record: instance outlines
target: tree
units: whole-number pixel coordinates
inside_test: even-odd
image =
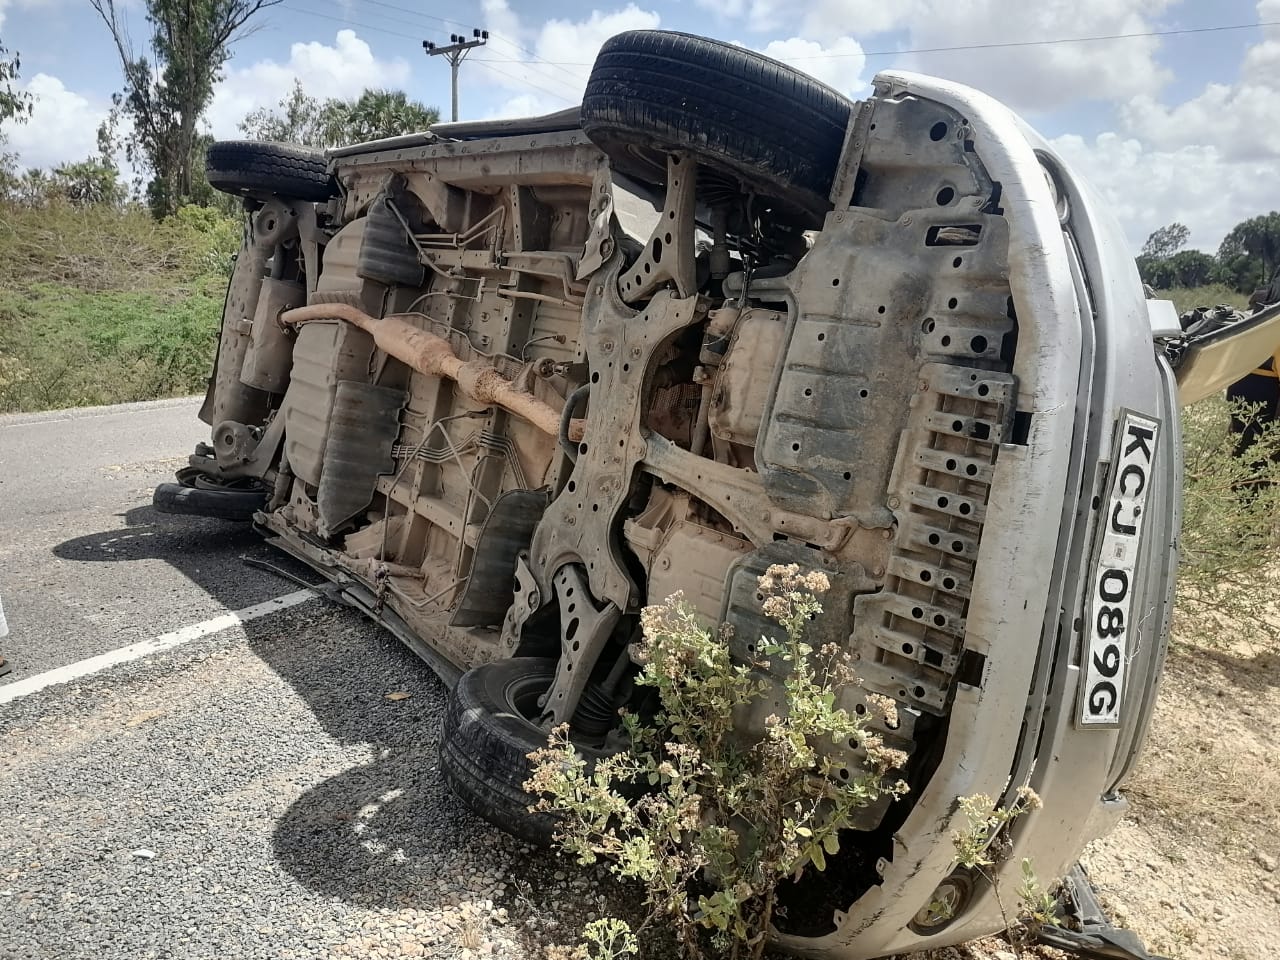
[[[357,100],[347,102],[344,107],[343,130],[348,142],[357,142],[422,131],[426,129],[439,119],[438,110],[410,100],[403,91],[378,90],[366,89]]]
[[[0,46],[0,123],[10,119],[23,124],[30,116],[34,99],[28,92],[14,89],[13,84],[19,77],[20,59],[17,53],[10,55],[4,46]],[[7,142],[7,136],[0,130],[0,197],[13,196],[22,180],[18,172],[18,158],[16,154],[2,149]]]
[[[1158,229],[1149,235],[1136,262],[1142,279],[1146,283],[1157,289],[1166,289],[1177,284],[1175,278],[1176,270],[1170,261],[1187,242],[1191,231],[1178,221]]]
[[[245,35],[248,23],[261,10],[281,0],[144,0],[151,32],[147,54],[135,51],[114,0],[89,0],[112,34],[124,73],[123,111],[133,123],[127,145],[130,159],[144,161],[153,175],[146,192],[154,215],[167,215],[194,198],[193,188],[198,182],[196,171],[204,156],[199,143],[198,123],[210,101],[233,44]]]
[[[1185,245],[1189,238],[1190,231],[1186,226],[1178,222],[1174,222],[1151,233],[1144,245],[1139,257],[1154,260],[1164,259],[1173,255]]]
[[[99,157],[92,157],[79,162],[62,164],[52,170],[52,192],[78,206],[102,204],[117,205],[125,200],[126,190],[119,180],[119,171],[110,160]]]
[[[283,141],[318,147],[330,147],[424,130],[438,120],[438,110],[408,98],[405,92],[367,89],[357,99],[343,100],[332,98],[322,101],[306,94],[299,82],[295,81],[292,91],[273,108],[260,108],[247,115],[239,125],[240,130],[252,139]]]
[[[250,139],[283,142],[316,147],[330,146],[324,109],[325,105],[315,98],[306,94],[300,82],[296,78],[289,96],[280,100],[275,108],[261,107],[249,112],[238,125],[241,132]]]
[[[1155,263],[1156,274],[1167,273],[1168,282],[1152,284],[1158,288],[1179,287],[1197,287],[1209,283],[1214,277],[1218,263],[1214,257],[1199,250],[1182,250],[1165,259]]]
[[[1231,258],[1243,254],[1261,261],[1263,275],[1271,277],[1280,263],[1280,212],[1273,211],[1267,214],[1255,217],[1237,224],[1223,240],[1219,250],[1219,260],[1225,262]]]
[[[16,53],[10,55],[5,47],[0,46],[0,122],[13,118],[18,122],[24,122],[31,114],[33,99],[29,93],[14,89],[13,84],[18,78],[20,69],[20,56]]]
[[[1264,281],[1263,268],[1261,260],[1244,253],[1238,253],[1225,258],[1219,256],[1213,279],[1216,282],[1221,283],[1240,293],[1249,293],[1258,288]]]

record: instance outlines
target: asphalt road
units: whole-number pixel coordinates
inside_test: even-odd
[[[317,598],[152,655],[4,702],[4,687],[297,591],[296,584],[245,564],[243,557],[263,558],[313,580],[311,573],[267,548],[246,525],[157,514],[149,507],[152,488],[170,477],[204,433],[192,399],[0,418],[0,594],[12,633],[0,647],[16,666],[0,690],[0,958],[102,958],[537,957],[600,912],[632,914],[639,898],[545,853],[531,851],[475,818],[452,797],[438,776],[437,741],[445,690],[423,663],[361,615]]]
[[[207,438],[207,427],[197,420],[198,400],[180,399],[119,406],[0,417],[0,597],[12,634],[0,646],[16,669],[7,681],[49,670],[296,589],[294,585],[245,565],[242,555],[284,563],[245,525],[229,525],[216,520],[160,516],[149,506],[154,485],[169,480],[198,441]]]

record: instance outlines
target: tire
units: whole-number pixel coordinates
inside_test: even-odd
[[[849,99],[802,72],[742,47],[681,33],[661,31],[631,31],[614,36],[601,47],[586,87],[581,110],[582,128],[620,172],[649,183],[662,182],[666,173],[665,152],[687,150],[703,164],[730,174],[794,211],[820,219],[830,207],[828,197],[854,105]]]
[[[267,491],[260,481],[237,481],[230,484],[220,484],[202,475],[179,474],[178,482],[157,485],[153,494],[153,506],[160,513],[208,517],[232,521],[251,521],[256,512],[264,509],[267,502]]]
[[[291,144],[256,141],[216,141],[209,147],[206,157],[206,176],[211,186],[224,193],[264,200],[277,196],[302,201],[323,202],[339,194],[338,185],[328,170],[328,164],[323,151]]]
[[[486,663],[467,672],[460,679],[449,697],[441,743],[441,768],[447,783],[458,797],[479,816],[495,826],[535,846],[546,847],[552,843],[557,818],[545,812],[530,812],[528,808],[536,800],[522,788],[532,769],[527,754],[547,745],[547,732],[525,717],[537,711],[536,699],[550,688],[557,666],[556,660],[543,658],[516,658]],[[605,751],[579,746],[579,752],[592,763],[608,755]]]

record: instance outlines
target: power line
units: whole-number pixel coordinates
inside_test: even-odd
[[[431,31],[444,36],[443,28],[431,27],[426,27],[420,22],[379,13],[375,13],[378,22],[385,22],[401,24],[411,27],[417,32]],[[346,8],[340,0],[323,0],[331,6],[346,10]],[[357,26],[356,21],[347,21],[353,26]],[[362,29],[374,29],[369,27],[360,25]]]
[[[1252,29],[1280,25],[1280,20],[1255,23],[1118,34],[1028,41],[1014,41],[915,49],[896,51],[882,51],[863,53],[867,57],[876,57],[977,50],[1045,46],[1063,44],[1189,35]],[[829,59],[856,56],[847,54],[830,54],[788,58],[797,60],[814,59]]]
[[[287,3],[281,3],[281,7],[303,15],[324,19],[342,24],[350,28],[380,33],[402,39],[406,39],[406,33],[395,31],[356,22],[343,17],[334,16],[299,7],[293,6]]]
[[[539,55],[525,47],[508,39],[504,36],[498,35],[493,38],[507,45],[532,57],[536,60],[551,66],[555,66],[567,75],[571,77],[577,82],[578,76],[561,64],[544,59]],[[515,62],[522,62],[517,59]]]
[[[1051,45],[1177,36],[1255,29],[1280,25],[1280,21],[1265,21],[1254,23],[1105,35],[1037,40],[999,42],[897,50],[865,51],[858,53],[833,53],[786,57],[786,61],[885,57],[979,50],[1047,46]],[[549,64],[560,66],[592,66],[591,62],[557,61],[542,61]],[[525,62],[514,59],[499,62]]]
[[[483,64],[493,72],[514,81],[519,84],[531,87],[541,92],[570,104],[579,102],[580,98],[572,98],[548,89],[523,78],[497,68],[492,65],[494,61],[488,59],[476,58],[471,62]],[[501,61],[505,62],[525,62],[523,61]]]
[[[443,18],[421,12],[421,11],[389,3],[384,0],[363,0],[363,2],[393,10],[411,14],[418,17],[431,20],[454,27],[467,27],[468,25],[461,21]]]
[[[538,65],[523,59],[513,58],[499,58],[486,57],[477,58],[477,62],[482,62],[487,64],[502,63],[518,64],[528,68],[530,73],[537,78],[565,85],[574,96],[568,96],[559,92],[551,91],[534,83],[526,77],[522,77],[492,68],[495,72],[507,77],[519,83],[529,85],[563,99],[573,101],[578,95],[578,86],[583,82],[583,78],[567,70],[565,72],[572,80],[566,80],[531,68]]]

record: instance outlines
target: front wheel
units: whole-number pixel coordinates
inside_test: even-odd
[[[550,688],[556,673],[557,661],[545,658],[517,658],[482,664],[463,675],[450,695],[441,741],[441,769],[450,788],[477,814],[495,826],[538,847],[552,845],[557,819],[547,812],[529,811],[536,798],[525,792],[523,785],[532,772],[528,754],[548,745],[548,732],[535,722],[541,713],[540,699]],[[609,755],[608,751],[576,744],[579,753],[591,764]]]
[[[701,166],[725,174],[809,224],[817,226],[830,206],[828,198],[854,105],[852,101],[808,75],[768,57],[736,45],[675,32],[642,30],[617,34],[602,45],[587,83],[581,109],[582,128],[618,171],[651,184],[665,181],[667,152],[688,151]]]

